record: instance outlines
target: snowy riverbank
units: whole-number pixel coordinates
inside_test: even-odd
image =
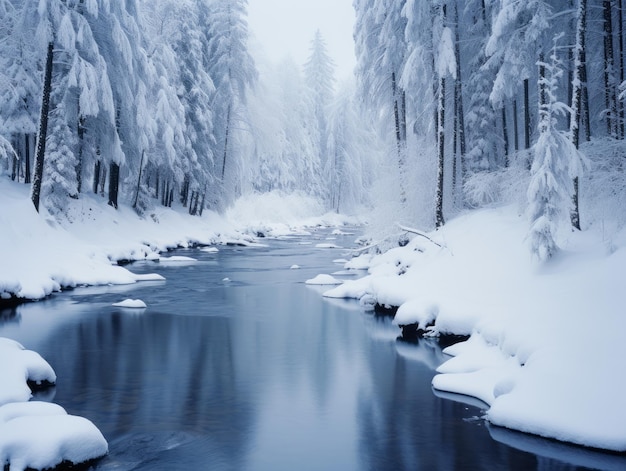
[[[96,196],[82,195],[81,199],[72,201],[67,220],[59,222],[45,214],[36,214],[28,195],[29,188],[0,177],[0,246],[5,248],[0,265],[0,294],[2,298],[40,299],[64,287],[73,287],[83,285],[130,284],[143,280],[115,262],[148,259],[158,260],[161,253],[169,249],[197,244],[209,245],[251,241],[250,233],[283,234],[299,230],[306,225],[339,224],[344,220],[334,214],[324,215],[320,206],[303,197],[293,196],[284,200],[282,206],[276,205],[278,196],[274,194],[242,200],[224,217],[207,210],[201,218],[187,215],[183,207],[179,210],[157,207],[142,219],[130,208],[123,206],[116,210],[106,205],[103,199]]]
[[[423,237],[415,237],[406,247],[393,249],[374,258],[366,255],[348,262],[347,268],[367,265],[370,275],[356,281],[349,281],[324,293],[329,297],[375,300],[382,305],[400,306],[394,321],[400,325],[416,323],[433,333],[472,334],[467,342],[452,346],[447,351],[453,358],[441,366],[432,384],[437,389],[477,397],[489,405],[486,418],[497,425],[577,444],[622,452],[626,451],[626,377],[622,362],[626,355],[626,289],[626,230],[616,231],[609,240],[599,224],[583,232],[561,234],[563,251],[546,265],[539,265],[532,260],[526,245],[527,220],[511,207],[475,211],[451,221],[440,231],[429,234],[441,247]]]

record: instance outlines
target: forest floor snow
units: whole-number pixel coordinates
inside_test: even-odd
[[[527,220],[513,206],[474,211],[449,222],[441,230],[428,234],[440,247],[426,238],[417,236],[405,247],[392,249],[374,257],[365,254],[347,263],[346,268],[368,266],[369,274],[360,280],[349,281],[324,293],[326,297],[372,299],[382,305],[399,306],[394,322],[400,325],[417,324],[433,335],[443,333],[472,335],[468,341],[449,347],[446,352],[454,357],[441,366],[432,383],[435,389],[477,397],[488,405],[486,417],[492,424],[581,445],[622,452],[626,450],[626,335],[626,230],[616,231],[609,240],[601,228],[560,234],[561,250],[555,258],[542,266],[532,259],[526,243]]]

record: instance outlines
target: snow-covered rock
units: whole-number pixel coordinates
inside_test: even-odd
[[[309,285],[339,285],[343,283],[343,281],[333,277],[333,276],[326,274],[320,274],[315,277],[311,279],[306,280],[305,283]]]
[[[130,299],[130,298],[113,304],[113,306],[118,307],[135,309],[146,308],[147,306],[145,302],[139,299]]]

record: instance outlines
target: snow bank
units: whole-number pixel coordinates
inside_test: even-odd
[[[29,197],[27,185],[16,184],[0,176],[0,246],[10,248],[3,252],[0,267],[0,299],[12,298],[39,299],[63,288],[85,285],[130,284],[149,279],[164,279],[156,276],[139,276],[115,264],[118,260],[158,260],[160,252],[180,246],[186,247],[195,244],[209,245],[240,237],[235,229],[222,218],[208,211],[201,219],[166,208],[158,208],[144,218],[138,217],[132,209],[122,206],[117,210],[109,206],[99,197],[86,194],[70,202],[65,220],[56,221],[42,209],[41,215],[36,212]]]
[[[453,358],[441,366],[432,383],[436,389],[474,396],[488,404],[487,419],[497,425],[577,444],[618,451],[626,451],[626,375],[622,362],[626,355],[626,292],[622,283],[626,276],[626,230],[613,234],[608,247],[600,230],[560,234],[562,251],[556,258],[541,266],[534,263],[525,246],[527,223],[512,206],[476,211],[451,221],[443,229],[428,235],[441,247],[422,237],[416,237],[406,247],[393,249],[375,257],[363,256],[346,263],[347,268],[368,268],[368,275],[359,280],[349,281],[326,292],[324,296],[356,298],[369,307],[373,300],[382,305],[400,306],[394,321],[398,325],[415,324],[434,336],[444,333],[471,334],[469,341],[446,349]]]
[[[27,402],[32,395],[26,381],[36,384],[48,383],[53,385],[56,381],[56,375],[48,363],[35,352],[27,350],[19,343],[5,338],[0,339],[0,465],[8,464],[11,470],[38,469],[52,468],[64,461],[68,461],[76,464],[85,462],[105,455],[108,450],[107,442],[94,424],[85,418],[68,415],[62,407],[55,404],[40,402]]]

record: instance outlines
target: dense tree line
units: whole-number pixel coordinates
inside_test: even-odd
[[[238,122],[243,119],[246,96],[256,79],[256,70],[247,46],[246,0],[161,0],[157,2],[104,0],[49,0],[45,1],[1,0],[0,5],[0,134],[11,147],[8,164],[13,179],[32,182],[32,197],[36,207],[42,202],[52,212],[63,212],[69,198],[77,198],[86,191],[102,194],[116,208],[120,197],[141,212],[157,201],[168,206],[177,198],[193,213],[200,213],[205,205],[219,206],[233,197],[228,171],[240,158]]]
[[[363,202],[370,165],[361,164],[367,153],[369,135],[360,125],[352,90],[342,92],[336,105],[334,66],[321,33],[314,34],[309,59],[306,64],[257,65],[250,54],[247,24],[247,0],[0,0],[0,158],[0,165],[15,180],[33,185],[31,195],[37,210],[42,203],[52,214],[63,215],[69,201],[89,191],[103,196],[113,208],[123,201],[142,213],[157,204],[182,204],[192,214],[201,214],[205,206],[219,211],[246,191],[298,191],[324,202],[330,210],[350,211]]]
[[[488,203],[498,198],[514,175],[527,184],[528,210],[531,219],[530,242],[539,259],[551,256],[555,225],[561,214],[570,215],[571,226],[580,230],[579,184],[586,162],[579,149],[589,142],[624,142],[624,37],[622,0],[354,0],[357,21],[355,29],[358,85],[371,108],[378,111],[379,126],[393,151],[397,180],[401,188],[398,198],[399,211],[408,204],[406,216],[440,228],[460,208]]]

